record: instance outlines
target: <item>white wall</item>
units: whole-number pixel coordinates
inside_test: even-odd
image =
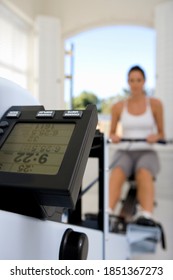
[[[76,33],[92,28],[100,26],[116,24],[137,24],[152,27],[154,26],[154,9],[156,5],[160,3],[166,2],[169,0],[120,0],[75,0],[9,0],[1,0],[14,6],[14,5],[24,13],[33,19],[39,14],[53,16],[58,17],[62,22],[62,31],[63,37],[73,36]]]
[[[64,76],[62,72],[63,66],[63,43],[61,37],[61,22],[56,18],[45,16],[39,16],[36,20],[37,40],[37,44],[36,44],[38,64],[38,70],[36,74],[35,80],[37,84],[38,91],[38,95],[40,103],[44,105],[46,109],[64,109],[64,99],[63,88]]]
[[[168,1],[166,0],[120,0],[80,0],[45,0],[45,10],[49,15],[58,16],[63,23],[62,30],[63,37],[67,38],[68,37],[88,29],[93,28],[100,26],[120,24],[142,25],[150,27],[153,27],[154,23],[154,8],[158,3]]]
[[[4,3],[6,5],[16,11],[16,13],[20,14],[22,16],[27,17],[31,20],[34,20],[37,15],[39,14],[43,14],[45,9],[44,6],[44,4],[45,0],[9,0],[0,0],[0,2]]]
[[[173,120],[173,66],[173,1],[168,1],[168,2],[157,5],[155,9],[155,26],[157,37],[156,63],[157,74],[156,89],[156,95],[163,100],[165,112],[165,116],[166,136],[169,138],[173,138],[173,128],[172,124]]]

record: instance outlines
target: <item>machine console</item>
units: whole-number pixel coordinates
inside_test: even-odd
[[[0,192],[1,200],[3,200],[3,196],[9,197],[16,193],[22,198],[22,194],[26,197],[32,195],[37,200],[40,205],[55,206],[59,207],[74,208],[77,200],[83,176],[95,133],[97,124],[97,111],[95,105],[90,105],[84,110],[45,110],[43,106],[14,106],[9,109],[0,120]]]

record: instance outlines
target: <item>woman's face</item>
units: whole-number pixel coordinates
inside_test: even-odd
[[[137,70],[138,71],[133,70],[135,71],[130,72],[128,79],[129,86],[130,86],[131,93],[136,95],[137,94],[143,93],[143,89],[145,81],[143,76],[141,72]]]

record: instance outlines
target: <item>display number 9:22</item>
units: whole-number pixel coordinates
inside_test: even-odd
[[[29,163],[33,161],[35,161],[39,163],[40,164],[42,164],[46,163],[48,158],[48,154],[46,153],[41,154],[37,153],[30,153],[18,152],[16,157],[14,158],[14,162],[19,163],[23,162],[24,163]]]

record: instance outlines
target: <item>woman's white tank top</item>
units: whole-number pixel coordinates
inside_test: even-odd
[[[128,112],[128,101],[125,101],[124,104],[123,110],[121,114],[120,120],[122,127],[122,136],[123,138],[136,139],[145,139],[151,134],[152,134],[156,132],[156,124],[152,111],[149,98],[146,98],[146,104],[147,102],[146,111],[142,114],[138,115],[134,115]],[[130,149],[137,150],[151,149],[152,145],[145,142],[135,142],[130,144]],[[126,144],[120,143],[120,146],[127,146],[127,142]]]

